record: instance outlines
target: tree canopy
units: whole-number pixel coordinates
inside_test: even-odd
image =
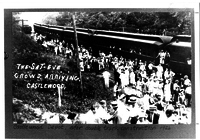
[[[86,12],[79,11],[77,12],[60,12],[56,18],[52,23],[51,22],[52,18],[46,17],[49,18],[49,22],[45,23],[51,24],[55,24],[55,20],[57,25],[72,27],[72,24],[71,15],[74,14],[76,18],[76,23],[77,27],[82,28],[88,28],[102,30],[107,30],[120,31],[131,32],[148,34],[165,35],[175,35],[180,34],[178,35],[185,34],[190,35],[191,33],[191,12],[187,11],[169,12],[128,12],[120,11],[106,12],[108,11]],[[48,19],[45,20],[48,21]]]

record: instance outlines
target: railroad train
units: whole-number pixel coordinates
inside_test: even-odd
[[[191,78],[191,71],[192,55],[191,36],[189,35],[165,36],[151,35],[134,33],[99,30],[81,28],[77,28],[78,45],[82,45],[87,48],[92,48],[94,55],[99,53],[99,51],[103,51],[107,53],[112,52],[113,55],[118,56],[122,56],[128,59],[133,59],[137,58],[141,60],[146,61],[156,62],[155,59],[161,49],[167,50],[170,54],[170,66],[173,71],[181,75],[187,75]],[[43,35],[47,37],[47,38],[63,40],[73,44],[75,42],[74,35],[74,29],[71,27],[58,26],[52,25],[48,25],[35,23],[33,27],[35,32]]]

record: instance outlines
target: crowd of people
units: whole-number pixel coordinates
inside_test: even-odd
[[[132,60],[121,57],[119,58],[115,57],[110,53],[106,55],[102,52],[99,53],[99,57],[90,56],[86,49],[81,49],[83,50],[78,53],[82,53],[80,59],[84,61],[82,61],[82,65],[83,71],[85,70],[89,71],[96,66],[91,62],[97,62],[96,67],[97,71],[101,71],[104,78],[105,83],[105,87],[110,88],[109,84],[109,80],[113,72],[114,78],[114,82],[113,93],[115,97],[113,101],[110,106],[111,110],[107,111],[112,117],[110,118],[106,118],[110,115],[105,115],[106,117],[101,118],[104,113],[98,113],[101,117],[99,117],[104,123],[121,124],[189,124],[191,121],[191,82],[187,75],[178,79],[175,74],[170,68],[168,64],[170,55],[167,51],[161,50],[158,55],[159,63],[158,65],[154,65],[154,63],[143,61],[136,58]],[[97,108],[93,107],[93,110],[97,110],[102,107],[97,104]],[[85,58],[83,54],[87,54]],[[105,105],[107,101],[103,101]]]
[[[187,75],[177,78],[175,73],[170,68],[170,54],[165,50],[161,50],[158,55],[159,64],[155,66],[155,63],[142,60],[133,56],[135,59],[127,59],[123,57],[114,56],[111,52],[107,53],[100,50],[98,55],[94,56],[91,47],[87,48],[81,45],[78,48],[81,72],[89,72],[97,74],[101,74],[104,79],[105,88],[112,89],[114,98],[112,102],[108,102],[105,100],[100,101],[93,104],[90,110],[85,114],[78,115],[73,119],[72,123],[103,124],[101,123],[108,124],[187,124],[191,123],[191,101],[192,97],[191,82]],[[57,55],[62,55],[70,59],[75,53],[75,51],[73,44],[69,44],[64,41],[54,40],[46,41],[41,35],[37,35],[35,39],[44,46],[46,50],[54,52]],[[111,87],[109,84],[112,79],[114,83],[114,87]]]

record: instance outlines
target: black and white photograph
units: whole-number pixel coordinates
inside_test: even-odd
[[[127,128],[136,128],[160,131],[155,127],[162,126],[158,129],[170,130],[170,126],[180,128],[189,126],[194,123],[194,45],[194,11],[190,9],[161,9],[157,10],[135,9],[91,9],[36,10],[13,10],[11,13],[12,18],[11,31],[11,41],[12,62],[11,67],[12,71],[10,75],[12,75],[10,89],[12,92],[10,97],[12,102],[11,111],[13,129],[35,129],[52,129],[56,130],[61,129],[67,130],[66,126],[70,126],[70,129],[86,129],[99,131],[113,129],[119,131],[118,127]],[[11,57],[4,51],[4,61]],[[146,138],[151,138],[149,133]],[[92,127],[84,127],[88,125]],[[45,135],[53,135],[49,133]]]
[[[33,13],[25,12],[13,13],[13,32],[14,42],[13,56],[14,60],[13,67],[13,123],[28,123],[79,124],[191,124],[191,107],[192,97],[191,66],[192,62],[191,55],[191,12],[187,11],[169,12],[149,12],[115,11],[91,11],[93,12],[76,11],[70,12],[55,12]],[[20,17],[27,15],[34,19],[39,13],[45,16],[40,22],[29,25],[27,20]]]

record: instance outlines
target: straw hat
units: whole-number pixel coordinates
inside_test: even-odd
[[[133,96],[131,97],[130,98],[128,102],[131,103],[136,103],[137,99],[137,98]]]
[[[113,107],[118,107],[118,102],[116,101],[112,101],[111,104]]]
[[[101,100],[100,103],[102,105],[106,105],[106,101],[105,100]]]
[[[157,110],[157,106],[151,105],[153,106],[149,106],[149,110],[152,111],[156,111]]]

